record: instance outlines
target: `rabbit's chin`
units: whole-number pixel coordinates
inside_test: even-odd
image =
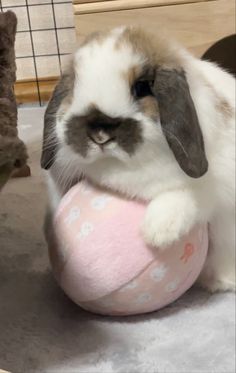
[[[98,166],[104,169],[106,164],[119,164],[120,168],[124,168],[131,163],[135,159],[135,155],[132,157],[118,146],[116,143],[111,143],[106,145],[102,150],[100,146],[93,144],[90,145],[86,156],[82,156],[79,152],[75,151],[71,146],[66,145],[62,146],[58,152],[56,162],[61,168],[61,164],[67,164],[69,169],[73,170],[78,170],[78,173],[82,173],[86,175],[88,169],[96,169]]]

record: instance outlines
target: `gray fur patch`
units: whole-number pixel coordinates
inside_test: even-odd
[[[134,154],[138,146],[142,141],[142,130],[139,122],[131,118],[118,118],[120,117],[113,118],[104,114],[97,109],[93,107],[85,116],[74,116],[67,122],[66,139],[68,145],[72,146],[73,149],[84,157],[87,155],[91,138],[91,134],[99,129],[101,129],[126,152],[130,155]]]
[[[194,104],[192,99],[187,81],[183,70],[179,71],[174,69],[157,69],[153,90],[153,94],[157,98],[160,114],[161,126],[170,148],[173,152],[175,157],[183,171],[191,177],[196,178],[200,177],[206,173],[208,169],[208,164],[205,153],[203,137]]]

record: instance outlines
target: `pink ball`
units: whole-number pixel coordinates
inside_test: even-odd
[[[103,190],[97,189],[83,181],[75,186],[65,195],[60,204],[55,218],[54,225],[55,236],[49,250],[53,271],[60,285],[71,299],[85,309],[97,313],[109,315],[124,315],[144,313],[160,309],[174,301],[190,288],[197,278],[206,259],[208,244],[207,225],[197,226],[187,235],[164,251],[149,247],[144,243],[141,233],[141,225],[145,213],[146,205],[136,201],[127,200]]]

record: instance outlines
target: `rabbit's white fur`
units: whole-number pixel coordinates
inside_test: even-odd
[[[82,173],[95,182],[132,197],[136,197],[149,201],[145,220],[142,227],[144,236],[148,243],[164,248],[182,235],[187,233],[197,222],[209,221],[210,247],[207,262],[200,279],[203,285],[213,291],[235,289],[235,81],[233,77],[215,65],[195,58],[184,49],[178,48],[178,56],[184,69],[203,135],[206,153],[209,164],[209,170],[203,177],[196,179],[189,178],[180,168],[167,144],[160,127],[151,119],[136,110],[136,106],[129,96],[126,83],[121,77],[120,70],[142,63],[142,57],[127,46],[111,54],[111,49],[123,29],[119,29],[110,34],[103,46],[95,41],[81,48],[75,56],[75,71],[77,75],[75,82],[72,101],[62,116],[58,117],[56,125],[56,135],[60,145],[56,160],[48,175],[48,182],[51,206],[55,210],[64,192],[65,181]],[[91,145],[88,157],[83,158],[74,152],[65,142],[65,121],[72,115],[82,115],[91,103],[95,103],[100,110],[110,116],[130,117],[142,122],[144,142],[140,145],[138,151],[131,157],[116,145],[111,143],[106,149],[105,157],[96,145]],[[97,48],[103,48],[102,53],[97,54]]]

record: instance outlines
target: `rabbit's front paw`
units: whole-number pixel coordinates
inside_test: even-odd
[[[228,291],[235,292],[236,290],[235,273],[234,275],[230,274],[228,275],[230,276],[225,275],[227,276],[214,275],[211,277],[209,277],[202,275],[199,277],[198,282],[200,286],[212,293],[222,291]]]
[[[196,222],[196,213],[197,211],[195,202],[190,195],[185,193],[183,190],[179,192],[170,192],[162,195],[151,202],[148,206],[143,226],[143,235],[147,244],[157,248],[164,249],[176,241],[189,232]]]

